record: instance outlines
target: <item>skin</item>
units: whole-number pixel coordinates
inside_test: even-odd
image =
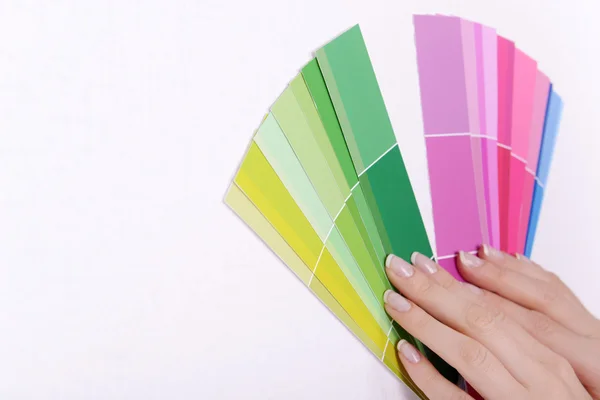
[[[452,365],[484,399],[546,399],[600,399],[600,321],[593,316],[559,278],[523,256],[514,257],[484,245],[477,255],[461,252],[458,258],[459,271],[468,283],[460,283],[428,257],[415,253],[409,263],[391,254],[386,261],[386,269],[389,279],[402,295],[390,290],[385,295],[386,310],[394,320]],[[426,358],[407,342],[401,341],[398,345],[399,357],[411,378],[431,400],[468,399],[472,397],[442,377]]]

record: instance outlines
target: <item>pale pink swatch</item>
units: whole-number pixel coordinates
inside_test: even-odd
[[[531,210],[535,181],[535,177],[539,156],[548,100],[550,89],[550,83],[549,79],[545,74],[538,70],[537,72],[534,95],[534,101],[531,128],[529,135],[529,141],[526,170],[520,216],[520,220],[518,230],[518,247],[516,251],[522,254],[524,253],[527,232]]]
[[[497,139],[498,102],[497,98],[498,92],[497,53],[497,35],[494,29],[476,23],[475,30],[479,107],[479,116],[481,139],[481,164],[484,188],[484,197],[486,209],[485,215],[488,234],[484,237],[484,241],[495,247],[499,247],[500,239],[499,227],[498,182]]]
[[[479,25],[467,20],[461,20],[462,44],[464,62],[465,84],[466,89],[469,123],[469,131],[471,134],[471,144],[473,164],[472,172],[475,183],[477,206],[479,217],[479,223],[483,242],[489,243],[489,234],[487,226],[487,215],[485,197],[485,189],[482,160],[481,113],[484,107],[483,100],[483,96],[480,96],[478,74],[476,47],[476,26]]]
[[[521,214],[525,176],[526,159],[528,155],[529,137],[531,126],[537,71],[537,62],[517,48],[515,52],[514,68],[512,114],[511,137],[511,154],[509,178],[509,187],[507,236],[508,240],[506,250],[510,253],[514,253],[521,247],[518,242],[519,236],[519,226],[521,219]]]

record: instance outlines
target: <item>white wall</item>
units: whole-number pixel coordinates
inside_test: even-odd
[[[600,128],[599,29],[597,0],[418,1],[281,0],[65,1],[0,1],[0,397],[8,399],[395,399],[403,398],[403,388],[223,204],[221,200],[254,130],[270,105],[315,49],[358,21],[361,25],[395,129],[430,229],[431,225],[411,21],[411,13],[452,13],[493,26],[538,60],[565,99],[566,109],[534,257],[562,276],[598,315],[600,311],[598,248],[600,216]]]

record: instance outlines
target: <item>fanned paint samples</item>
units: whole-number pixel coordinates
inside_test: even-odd
[[[406,339],[421,349],[448,378],[456,377],[456,372],[388,317],[383,306],[383,293],[392,287],[385,274],[384,259],[392,253],[408,261],[414,251],[435,258],[403,158],[392,126],[360,28],[357,24],[321,48],[275,100],[256,132],[224,200],[323,303],[380,360],[421,398],[426,398],[405,373],[395,351],[398,340]],[[414,16],[417,59],[418,66],[438,262],[460,280],[454,259],[458,250],[474,251],[483,243],[529,254],[532,247],[563,104],[546,76],[537,69],[537,64],[509,41],[497,35],[494,29],[455,17],[435,16]]]

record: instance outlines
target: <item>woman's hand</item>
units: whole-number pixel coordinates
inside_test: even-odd
[[[555,276],[523,257],[515,258],[484,245],[478,256],[466,253],[459,254],[459,269],[464,278],[475,285],[460,283],[430,259],[420,254],[413,254],[412,265],[395,256],[389,256],[386,262],[388,278],[405,297],[391,291],[385,293],[386,310],[399,324],[458,370],[469,383],[486,399],[600,399],[600,322],[589,313],[567,287]],[[409,343],[402,341],[397,345],[401,360],[410,376],[430,399],[471,399],[468,395],[442,377],[428,361]]]

